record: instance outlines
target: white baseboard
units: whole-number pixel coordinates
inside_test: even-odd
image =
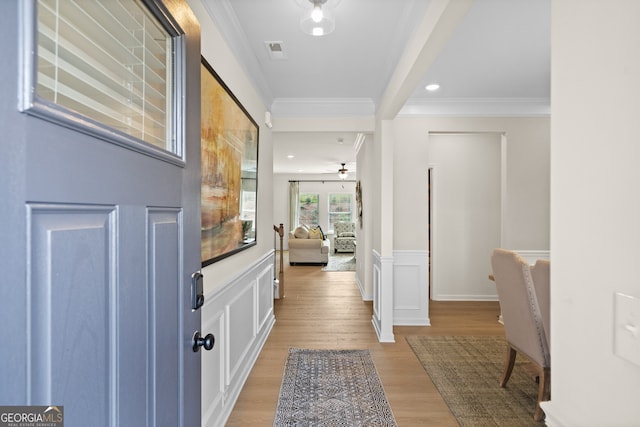
[[[452,294],[450,295],[446,294],[442,295],[442,294],[432,300],[439,301],[498,301],[498,297],[495,295],[466,295]]]

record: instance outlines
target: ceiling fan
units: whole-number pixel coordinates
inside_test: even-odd
[[[348,169],[345,168],[345,163],[341,163],[341,167],[342,168],[338,169],[338,176],[341,180],[345,180],[348,176]]]
[[[340,162],[340,167],[337,169],[328,167],[325,171],[324,174],[330,175],[334,175],[335,177],[336,172],[337,172],[339,180],[344,181],[348,179],[349,177],[349,173],[353,173],[355,169],[348,169],[347,167],[347,163],[345,162]]]
[[[321,173],[324,175],[333,175],[334,177],[338,174],[337,178],[341,181],[349,180],[349,176],[355,174],[355,162],[339,162],[338,164],[340,165],[336,171],[335,166],[331,167],[330,164],[335,162],[329,162],[326,169]]]

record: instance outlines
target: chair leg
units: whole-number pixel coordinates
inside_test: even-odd
[[[507,352],[505,362],[505,367],[502,379],[499,385],[504,388],[506,385],[512,373],[515,363],[517,351],[509,344],[508,345]]]
[[[546,368],[542,368],[540,374],[539,388],[538,395],[535,412],[534,413],[534,421],[541,421],[545,416],[544,412],[540,406],[540,402],[550,400],[550,368],[548,367]]]

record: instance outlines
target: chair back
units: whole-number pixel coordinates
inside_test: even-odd
[[[515,252],[502,249],[494,249],[491,260],[493,273],[499,297],[507,341],[519,351],[523,353],[542,367],[550,367],[550,361],[549,348],[531,272],[529,264]]]
[[[350,232],[354,232],[355,230],[355,225],[354,223],[346,222],[338,222],[334,223],[334,230],[337,237],[341,233]]]
[[[550,260],[539,259],[531,269],[531,272],[542,319],[545,335],[548,343],[550,346]]]

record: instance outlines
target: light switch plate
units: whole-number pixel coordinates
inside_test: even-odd
[[[615,354],[639,366],[640,366],[640,298],[620,293],[615,293],[615,302],[614,312],[615,320],[614,345],[614,354]]]

